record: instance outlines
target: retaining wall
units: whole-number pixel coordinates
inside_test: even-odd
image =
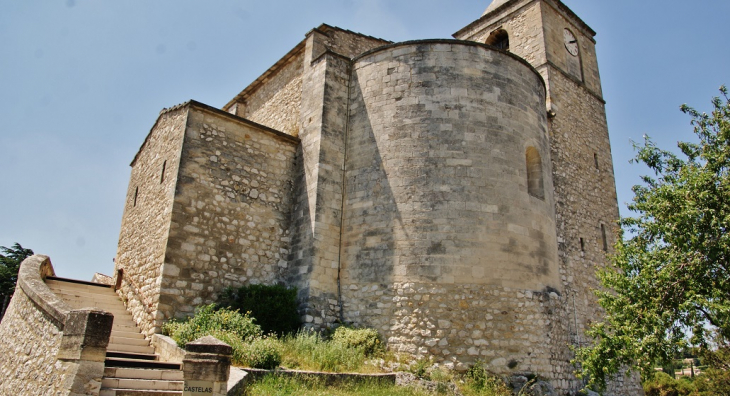
[[[111,332],[113,317],[110,313],[98,310],[86,309],[73,310],[45,285],[44,278],[55,274],[48,256],[36,255],[25,260],[21,265],[16,290],[0,328],[0,395],[99,395],[104,367],[104,359]]]

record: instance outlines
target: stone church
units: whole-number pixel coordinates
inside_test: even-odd
[[[614,240],[618,211],[613,168],[593,30],[559,0],[494,0],[481,17],[455,33],[453,39],[422,40],[396,43],[323,24],[307,33],[304,39],[221,109],[192,101],[163,110],[133,161],[116,260],[115,277],[128,308],[148,336],[159,331],[165,320],[189,316],[199,305],[213,303],[223,288],[251,284],[283,284],[298,289],[302,321],[312,329],[344,323],[377,328],[392,350],[418,356],[433,356],[435,361],[460,370],[480,359],[495,374],[534,374],[548,379],[558,391],[571,392],[583,385],[573,375],[571,346],[585,344],[585,328],[602,315],[590,289],[599,286],[594,271],[605,264]],[[632,394],[639,381],[617,379],[611,392]]]

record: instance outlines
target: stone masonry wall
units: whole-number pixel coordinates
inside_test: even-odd
[[[225,287],[264,283],[268,284],[277,283],[288,265],[291,193],[296,150],[298,139],[211,108],[196,104],[190,109],[173,207],[162,277],[159,316],[161,320],[192,315],[197,305],[214,303],[220,291]]]
[[[550,342],[554,354],[553,365],[568,374],[572,368],[568,362],[574,355],[564,346],[588,343],[584,333],[589,324],[601,318],[602,314],[591,290],[599,286],[595,272],[606,264],[606,254],[612,252],[618,215],[612,161],[599,74],[592,31],[573,15],[557,0],[532,1],[515,1],[503,11],[483,19],[456,35],[461,38],[483,42],[491,31],[502,27],[510,33],[510,51],[525,58],[537,68],[545,79],[548,89],[548,108],[555,116],[550,119],[550,133],[551,157],[556,206],[556,220],[562,294],[559,305],[553,310],[563,321],[564,326],[554,332]],[[609,395],[642,394],[639,381],[634,379],[618,379],[609,386]],[[580,58],[572,57],[564,47],[563,31],[567,28],[574,33],[580,46]],[[568,390],[580,389],[581,384],[567,375]],[[530,43],[525,42],[524,31],[534,31]]]
[[[541,8],[545,34],[545,46],[547,53],[547,60],[579,81],[584,82],[587,88],[598,96],[602,95],[601,86],[594,41],[591,33],[579,28],[568,15],[560,11],[558,6],[553,1],[544,1]],[[565,47],[563,32],[566,27],[574,34],[579,44],[579,55],[576,57],[569,54]]]
[[[159,317],[156,312],[159,299],[162,265],[164,261],[176,183],[188,110],[187,106],[180,106],[162,112],[132,164],[132,168],[123,217],[115,265],[115,273],[122,268],[124,272],[122,286],[119,293],[143,331],[149,336],[160,331]]]
[[[433,355],[437,361],[462,370],[477,360],[485,361],[491,371],[501,374],[533,373],[551,379],[560,390],[570,388],[571,368],[554,360],[567,348],[567,317],[562,309],[566,299],[560,291],[548,137],[544,83],[533,68],[513,57],[476,44],[444,41],[425,41],[395,45],[357,59],[353,73],[348,142],[347,185],[342,274],[342,295],[345,321],[376,328],[386,336],[391,349],[419,356]],[[528,194],[526,148],[535,146],[542,157],[543,198]]]
[[[302,94],[302,78],[303,56],[301,53],[291,58],[288,63],[279,70],[255,91],[245,98],[245,103],[237,103],[236,115],[291,135],[298,136],[300,127],[300,106]]]
[[[509,51],[521,57],[536,67],[543,64],[547,61],[544,45],[544,32],[542,25],[541,2],[536,2],[526,5],[522,2],[518,2],[486,23],[477,25],[456,34],[454,38],[484,43],[492,32],[498,29],[506,30],[509,36],[510,46]]]
[[[618,210],[610,145],[605,119],[604,104],[586,92],[577,88],[576,84],[557,71],[551,71],[553,99],[561,110],[551,122],[551,147],[555,184],[558,240],[560,245],[561,265],[561,278],[565,287],[575,298],[577,322],[577,330],[572,328],[572,333],[581,335],[591,322],[600,318],[602,314],[598,307],[596,299],[591,290],[600,287],[594,272],[607,263],[606,255],[612,253],[617,231]],[[605,231],[606,240],[605,251],[601,225]],[[574,343],[587,341],[580,335]]]
[[[56,360],[63,334],[53,319],[35,305],[18,286],[0,326],[0,382],[0,395],[44,395],[53,396],[67,394],[68,378],[74,374],[72,364]]]
[[[302,101],[302,158],[297,179],[294,209],[292,216],[292,250],[290,258],[291,267],[288,278],[289,284],[298,288],[300,300],[306,303],[301,308],[305,325],[320,327],[330,324],[339,318],[338,279],[339,248],[342,202],[342,170],[345,149],[344,139],[347,120],[346,113],[350,61],[329,52],[314,61],[304,74],[304,90],[307,94]],[[320,34],[315,32],[308,38],[307,53],[311,57]]]
[[[486,283],[537,290],[558,286],[557,257],[546,117],[544,109],[544,86],[540,77],[530,66],[516,58],[476,44],[444,40],[409,43],[386,48],[357,60],[353,82],[347,170],[346,254],[347,280],[356,281],[391,279],[402,281],[431,281],[439,283]],[[529,195],[526,156],[528,146],[540,153],[540,169],[535,176],[541,180],[538,196]]]
[[[49,257],[41,255],[34,255],[22,261],[18,274],[16,289],[5,316],[0,324],[0,395],[98,396],[104,370],[104,361],[114,319],[111,313],[91,308],[72,309],[52,291],[46,285],[44,278],[55,275]]]
[[[323,44],[331,51],[348,58],[353,58],[369,50],[392,43],[389,41],[369,36],[338,28],[325,27],[325,29],[319,28],[324,31],[327,36]]]
[[[345,309],[347,321],[374,327],[387,336],[389,349],[419,357],[433,357],[435,362],[459,370],[465,370],[477,360],[482,361],[491,372],[501,375],[537,374],[547,379],[560,391],[569,391],[580,387],[580,383],[572,374],[574,368],[570,363],[568,331],[572,319],[564,308],[570,302],[565,295],[546,291],[542,292],[491,285],[469,284],[404,283],[378,284],[364,282],[358,285],[352,284],[347,286]]]

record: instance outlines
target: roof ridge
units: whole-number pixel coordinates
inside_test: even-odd
[[[336,26],[331,25],[323,23],[315,29],[323,30],[328,29],[333,29],[352,34],[367,38],[368,38],[384,42],[385,43],[395,43],[392,41],[381,38],[365,34],[347,29]]]

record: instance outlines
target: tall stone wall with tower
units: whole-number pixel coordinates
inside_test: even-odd
[[[560,0],[495,0],[482,17],[453,35],[459,40],[430,40],[395,43],[322,24],[306,34],[304,40],[220,110],[192,101],[163,113],[134,161],[117,260],[122,294],[148,334],[157,332],[166,319],[191,315],[197,306],[215,301],[223,287],[260,283],[297,287],[302,321],[309,328],[324,329],[342,322],[377,328],[391,349],[418,357],[431,356],[439,363],[461,370],[480,360],[494,373],[505,375],[540,375],[565,394],[583,387],[573,374],[571,346],[584,345],[586,326],[602,317],[592,290],[599,286],[595,274],[611,251],[618,214],[613,169],[593,31]],[[636,378],[614,382],[608,394],[642,394]]]

